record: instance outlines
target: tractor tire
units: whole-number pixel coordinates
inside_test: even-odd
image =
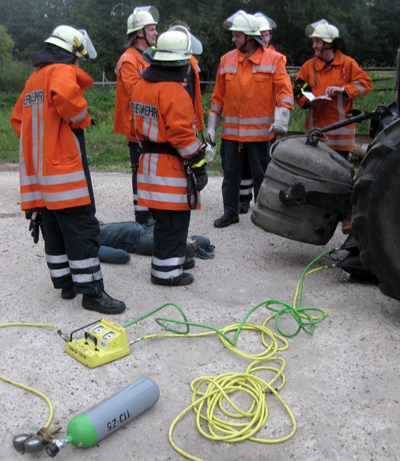
[[[390,297],[400,300],[400,212],[399,208],[400,200],[400,120],[396,120],[378,135],[360,166],[355,182],[352,198],[353,209],[352,224],[354,235],[360,246],[360,259],[363,265],[367,269],[379,279],[379,287],[382,293]]]

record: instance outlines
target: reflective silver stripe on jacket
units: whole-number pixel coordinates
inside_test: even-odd
[[[259,66],[253,65],[253,73],[258,72],[276,72],[276,66],[272,65],[257,65]]]
[[[23,145],[23,135],[22,137],[24,122],[22,118],[21,129],[21,134],[19,142],[19,160],[20,176],[20,180],[21,182],[21,178],[26,177],[26,169],[24,156]]]
[[[274,121],[274,117],[270,117],[250,118],[239,118],[224,116],[223,121],[223,123],[227,123],[243,125],[249,125],[266,124],[270,124]]]
[[[21,201],[22,203],[27,202],[29,202],[43,199],[42,193],[40,191],[36,191],[34,192],[21,194]]]
[[[220,69],[220,73],[221,75],[225,73],[236,73],[237,71],[237,66],[235,67],[230,67],[226,66],[228,67],[224,67]]]
[[[137,204],[137,194],[135,194],[133,195],[134,201],[134,207],[135,211],[148,211],[148,208],[146,207],[141,206]]]
[[[360,92],[360,96],[364,96],[365,92],[365,89],[364,88],[359,81],[353,81],[352,83],[358,88]]]
[[[222,133],[233,135],[241,137],[250,136],[260,136],[269,135],[269,129],[249,130],[242,130],[230,128],[227,128],[223,127],[222,129]]]
[[[87,108],[85,108],[81,113],[71,118],[65,117],[64,118],[65,121],[69,123],[70,122],[75,123],[79,121],[84,120],[87,114]]]
[[[157,177],[157,167],[158,155],[160,154],[146,154],[148,155],[143,155],[143,175],[138,173],[137,177],[139,182],[139,177],[146,178],[150,177],[148,175],[152,176]]]
[[[338,146],[353,146],[355,142],[354,140],[338,139],[327,139],[329,140],[325,143],[329,146],[335,145]]]
[[[142,183],[160,185],[164,186],[179,187],[187,187],[187,180],[188,179],[184,178],[162,177],[154,175],[137,174],[137,179],[138,183]]]
[[[42,176],[38,177],[34,176],[26,176],[21,178],[20,182],[21,186],[25,186],[37,183],[41,185],[55,185],[66,184],[83,180],[86,180],[85,175],[83,170],[78,172],[60,175],[46,176]]]
[[[343,103],[343,96],[344,95],[340,94],[338,96],[338,107],[339,121],[343,121],[347,119],[346,118]]]
[[[43,199],[47,202],[58,202],[76,199],[78,198],[82,198],[88,196],[88,191],[87,187],[84,188],[67,191],[52,193],[42,193],[43,197]]]
[[[186,157],[191,155],[197,152],[201,146],[201,143],[197,138],[196,141],[191,145],[185,148],[178,148],[176,149],[178,152],[182,157]]]
[[[150,191],[138,190],[138,197],[143,200],[155,201],[159,202],[178,203],[183,203],[187,204],[187,198],[186,194],[173,194],[165,193]]]
[[[347,128],[343,127],[343,128],[338,129],[327,132],[326,135],[355,135],[356,131],[356,129],[354,128]]]
[[[294,99],[290,97],[287,96],[282,98],[278,101],[278,105],[285,102],[290,102],[288,103],[294,104]]]
[[[41,191],[29,192],[21,194],[21,202],[27,202],[39,200],[43,199],[46,202],[58,202],[76,199],[86,197],[88,196],[88,191],[87,187],[83,188],[69,191],[58,192],[54,193],[42,193]]]
[[[211,103],[210,109],[211,109],[218,112],[222,112],[222,106],[221,106]]]

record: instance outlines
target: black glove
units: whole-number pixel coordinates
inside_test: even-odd
[[[298,99],[302,96],[302,92],[305,91],[311,91],[311,87],[308,84],[308,83],[303,80],[299,78],[297,78],[294,84],[293,92],[294,96],[294,99]]]
[[[187,164],[192,174],[193,172],[195,185],[194,188],[196,191],[200,191],[204,189],[208,182],[208,176],[206,170],[205,151],[202,147],[197,153],[193,155],[187,160]]]
[[[30,220],[29,229],[29,231],[32,237],[35,244],[37,244],[39,240],[39,228],[42,233],[43,237],[42,222],[41,216],[40,212],[25,212],[25,215],[26,219]]]

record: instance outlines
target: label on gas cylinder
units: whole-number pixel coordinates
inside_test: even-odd
[[[129,410],[126,410],[117,417],[108,422],[107,421],[107,426],[108,432],[118,429],[119,426],[127,423],[131,415],[130,416]]]

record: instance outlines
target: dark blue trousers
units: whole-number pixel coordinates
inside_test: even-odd
[[[263,180],[264,175],[267,164],[267,158],[270,145],[269,141],[261,142],[241,142],[222,139],[220,152],[224,176],[222,186],[222,190],[224,209],[224,214],[235,215],[239,213],[240,190],[240,182],[242,178],[242,172],[243,158],[246,153],[247,156],[253,180],[254,199],[256,199]]]

